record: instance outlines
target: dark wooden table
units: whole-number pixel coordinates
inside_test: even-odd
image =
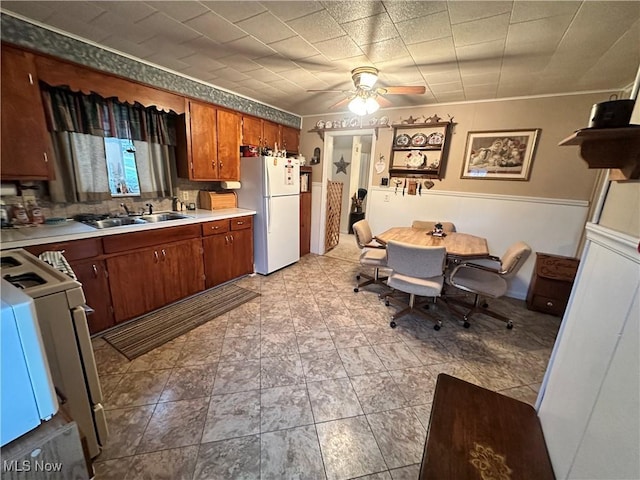
[[[547,450],[539,420],[533,406],[445,374],[439,374],[437,381],[429,426],[420,473],[419,480],[468,480],[542,480],[555,478]]]

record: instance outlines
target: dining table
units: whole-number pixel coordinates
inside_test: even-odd
[[[446,250],[448,259],[452,261],[462,261],[470,259],[476,259],[489,258],[490,256],[487,240],[485,238],[465,233],[453,232],[448,233],[444,236],[433,235],[431,230],[427,229],[421,229],[410,227],[393,227],[376,236],[376,238],[386,243],[392,240],[416,245],[427,246],[444,246]]]

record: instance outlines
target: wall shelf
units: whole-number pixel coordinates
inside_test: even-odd
[[[320,138],[324,141],[324,136],[325,132],[340,131],[346,131],[369,130],[374,130],[376,138],[378,138],[378,128],[390,128],[387,126],[365,126],[357,127],[344,127],[324,129],[313,128],[307,131],[310,132],[314,132],[318,134]]]
[[[432,122],[430,123],[410,123],[392,124],[393,132],[393,138],[390,153],[389,173],[393,177],[426,178],[433,178],[442,179],[448,154],[448,143],[450,139],[452,122]],[[440,141],[427,143],[433,136]],[[422,144],[414,143],[414,139],[420,139]]]
[[[623,128],[593,129],[589,128],[578,130],[558,144],[562,146],[576,145],[580,147],[580,155],[587,162],[589,169],[611,169],[609,179],[614,180],[633,180],[640,179],[640,125],[631,125]]]

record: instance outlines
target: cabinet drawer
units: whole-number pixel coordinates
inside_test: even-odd
[[[242,217],[234,218],[230,219],[231,230],[238,230],[247,229],[252,227],[252,221],[253,217],[249,216],[244,216],[246,217]]]
[[[218,234],[225,233],[229,231],[229,222],[226,218],[225,220],[220,220],[208,222],[202,225],[202,235],[206,236]]]
[[[103,253],[101,239],[97,238],[92,239],[87,239],[45,244],[26,247],[25,249],[36,256],[45,251],[64,251],[64,257],[70,262],[95,257]]]
[[[103,238],[103,244],[105,253],[111,253],[124,252],[136,249],[177,241],[200,237],[200,226],[196,224],[174,227],[170,227],[132,233],[127,233],[110,236]]]
[[[530,309],[561,316],[563,314],[568,302],[568,298],[555,298],[538,295],[534,295],[529,303],[529,307]]]

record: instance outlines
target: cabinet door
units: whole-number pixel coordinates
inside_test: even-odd
[[[231,273],[231,247],[229,233],[213,235],[203,238],[205,281],[205,288],[210,288],[223,283],[232,278]]]
[[[253,273],[253,229],[245,229],[243,230],[237,230],[230,232],[230,239],[232,249],[230,271],[230,279],[239,277],[248,274]]]
[[[217,133],[218,145],[217,149],[218,167],[218,180],[240,180],[240,146],[241,124],[240,116],[238,114],[224,110],[217,110]]]
[[[311,203],[312,196],[311,192],[305,192],[300,194],[300,256],[310,253],[311,223],[311,209],[312,201]]]
[[[159,274],[163,284],[164,295],[163,304],[168,304],[203,290],[204,286],[204,269],[202,261],[202,246],[200,238],[186,242],[158,247],[160,258],[160,269]]]
[[[299,153],[299,130],[291,127],[283,126],[281,128],[283,148],[285,148],[288,152]]]
[[[282,144],[280,140],[280,125],[267,121],[263,121],[263,133],[264,143],[267,147],[271,148],[275,148],[275,144],[278,143],[278,148],[282,148]]]
[[[100,260],[96,261],[87,261],[70,264],[73,270],[82,285],[86,300],[88,306],[92,308],[94,312],[87,316],[89,329],[90,333],[93,334],[107,329],[111,327],[115,324],[113,311],[111,302],[106,265],[104,261]]]
[[[2,46],[1,55],[1,115],[2,179],[31,180],[48,180],[53,178],[49,160],[52,154],[52,149],[45,121],[44,110],[37,79],[33,55],[28,53]]]
[[[216,122],[216,110],[213,106],[202,104],[195,102],[190,102],[190,120],[191,152],[190,179],[195,180],[213,180],[218,178],[217,147]]]
[[[262,144],[262,120],[254,117],[247,116],[243,116],[242,121],[242,145],[246,145],[259,146]]]
[[[124,254],[112,257],[106,260],[115,319],[116,323],[133,318],[162,306],[164,298],[163,279],[158,275],[160,258],[157,249],[151,248],[132,253]]]

